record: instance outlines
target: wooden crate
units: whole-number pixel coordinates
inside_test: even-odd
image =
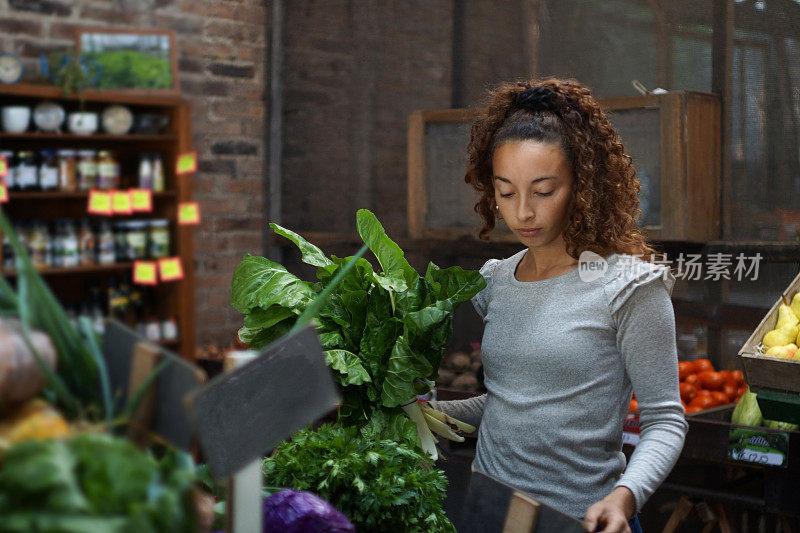
[[[778,309],[785,297],[787,304],[800,288],[800,274],[798,274],[759,324],[738,353],[741,361],[746,382],[754,393],[762,389],[768,389],[800,393],[800,361],[780,359],[760,354],[758,348],[764,335],[775,327],[777,321]]]
[[[631,155],[642,186],[640,197],[643,216],[640,222],[649,240],[699,242],[719,239],[721,235],[721,105],[719,95],[687,90],[655,95],[644,95],[599,99],[599,103],[620,135],[626,151]],[[411,238],[455,238],[476,235],[481,219],[472,209],[479,196],[465,183],[466,153],[471,125],[484,109],[460,109],[416,111],[408,117],[408,227]],[[517,240],[500,222],[493,236],[493,241]]]

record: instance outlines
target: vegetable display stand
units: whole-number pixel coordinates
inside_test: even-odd
[[[177,224],[179,203],[191,201],[191,177],[176,175],[176,164],[180,155],[191,151],[191,111],[188,101],[176,96],[141,96],[112,91],[86,90],[79,96],[65,96],[57,86],[18,84],[0,86],[0,106],[24,106],[32,109],[47,101],[69,115],[80,110],[104,117],[98,133],[81,134],[69,133],[65,122],[61,130],[35,131],[33,126],[21,133],[0,132],[0,152],[5,155],[13,172],[4,180],[11,187],[2,209],[27,238],[36,266],[62,304],[74,315],[93,316],[99,328],[105,315],[115,317],[191,361],[195,355],[193,227]],[[182,279],[150,285],[133,285],[133,270],[136,260],[155,261],[164,257],[179,258],[183,273]],[[89,198],[95,190],[104,194],[116,191],[121,204],[110,204],[103,214],[89,214]],[[0,274],[10,280],[15,279],[14,261],[5,245],[0,255]],[[106,133],[119,130],[113,117],[133,119],[132,133]],[[137,195],[151,200],[127,205],[124,197],[131,189],[147,191]]]
[[[781,517],[800,517],[800,501],[796,494],[797,481],[800,477],[800,432],[776,430],[762,427],[739,426],[730,423],[733,407],[721,406],[687,416],[689,428],[681,455],[674,469],[659,490],[681,494],[681,499],[671,518],[671,525],[678,525],[693,508],[707,514],[710,521],[715,515],[721,524],[726,521],[731,522],[732,511],[746,510],[751,513],[777,515],[778,522],[786,519]],[[755,445],[777,440],[785,442],[785,460],[775,460]],[[741,459],[733,460],[731,451],[739,434],[745,435],[744,449],[735,455]],[[626,453],[632,453],[633,447],[626,447]]]

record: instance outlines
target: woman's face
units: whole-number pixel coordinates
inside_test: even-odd
[[[562,234],[566,224],[573,180],[571,166],[558,144],[528,140],[505,142],[496,148],[493,157],[493,166],[495,198],[501,216],[522,243],[532,249],[563,241]]]

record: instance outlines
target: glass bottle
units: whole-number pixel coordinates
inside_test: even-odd
[[[37,186],[37,182],[38,170],[35,164],[33,151],[20,151],[17,156],[15,171],[14,181],[16,189],[22,191],[29,191],[34,190]]]
[[[152,187],[154,192],[163,192],[165,188],[165,176],[163,162],[161,154],[153,154],[153,174]]]
[[[95,249],[96,245],[95,240],[95,236],[92,230],[88,219],[82,219],[80,230],[78,235],[80,256],[80,265],[90,265],[94,263],[96,258]]]
[[[64,230],[61,243],[62,243],[62,266],[66,268],[78,267],[80,261],[79,240],[74,222],[71,219],[64,222]]]
[[[98,151],[97,168],[97,187],[100,189],[112,189],[118,186],[120,181],[119,168],[118,162],[110,151],[106,150]]]
[[[111,224],[108,220],[102,220],[96,241],[97,261],[100,264],[111,264],[117,261],[115,240]]]
[[[59,185],[59,169],[55,150],[40,150],[38,153],[39,157],[38,176],[38,188],[44,191],[53,191],[57,189]]]
[[[142,189],[153,189],[153,166],[151,160],[150,155],[145,153],[140,156],[139,170],[138,175],[138,187]]]

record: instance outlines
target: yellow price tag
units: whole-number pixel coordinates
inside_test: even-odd
[[[185,174],[192,173],[196,172],[197,168],[197,153],[194,151],[186,153],[180,155],[177,161],[176,170],[176,174],[180,175]]]
[[[133,212],[131,201],[131,194],[127,191],[112,191],[112,211],[116,214],[132,214]]]
[[[113,214],[111,193],[97,190],[91,190],[89,195],[87,211],[91,214],[102,215],[111,215]]]
[[[178,207],[178,225],[196,225],[200,224],[200,210],[198,202],[187,202],[185,203],[180,203]]]
[[[174,281],[183,279],[184,275],[181,261],[179,257],[174,257],[170,258],[166,258],[158,260],[159,274],[162,281]]]
[[[7,176],[8,172],[8,163],[7,159],[5,155],[0,155],[0,178],[4,178]]]
[[[134,262],[133,273],[133,282],[138,284],[147,285],[157,285],[157,274],[156,263],[151,261],[142,261],[138,260]]]
[[[151,212],[153,208],[152,199],[152,191],[148,189],[130,189],[132,211],[136,212]]]

